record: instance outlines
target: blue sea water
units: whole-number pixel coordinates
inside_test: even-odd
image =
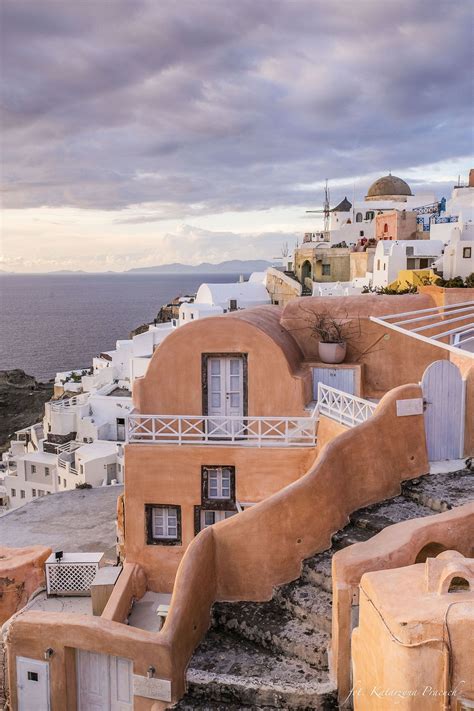
[[[87,274],[83,275],[0,275],[0,369],[20,368],[40,380],[49,380],[58,371],[90,366],[93,357],[102,351],[114,349],[116,340],[127,338],[131,329],[154,319],[161,306],[176,296],[195,293],[201,282],[230,282],[238,280],[238,274],[222,275],[189,274],[176,275]]]

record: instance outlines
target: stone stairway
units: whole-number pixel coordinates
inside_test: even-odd
[[[431,515],[474,499],[474,473],[462,470],[448,475],[430,475],[404,484],[402,494],[386,501],[360,509],[350,516],[350,522],[333,536],[331,548],[313,556],[303,562],[301,574],[297,580],[275,589],[272,601],[260,603],[240,602],[214,604],[212,612],[212,626],[191,660],[187,674],[188,692],[174,708],[184,710],[281,709],[326,711],[337,709],[336,690],[329,678],[327,653],[330,642],[331,620],[331,559],[336,551],[354,543],[367,540],[388,526],[401,521]]]

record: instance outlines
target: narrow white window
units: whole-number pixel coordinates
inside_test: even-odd
[[[222,467],[208,469],[208,495],[210,499],[229,499],[231,496],[231,472],[229,468]]]
[[[178,535],[178,522],[177,507],[156,507],[152,509],[152,526],[153,538],[162,539],[177,539]]]

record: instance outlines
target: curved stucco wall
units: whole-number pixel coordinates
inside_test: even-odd
[[[353,600],[362,577],[366,572],[398,568],[415,563],[419,552],[431,544],[436,543],[446,549],[454,549],[469,557],[474,556],[474,502],[447,512],[395,524],[385,529],[366,542],[355,544],[336,553],[333,558],[332,565],[333,594],[332,617],[332,673],[337,685],[340,704],[350,698],[351,682],[351,633]]]
[[[436,360],[448,358],[448,352],[370,321],[371,317],[431,308],[435,305],[431,296],[418,294],[394,296],[372,295],[363,295],[333,298],[329,297],[295,300],[285,307],[281,321],[283,326],[293,335],[306,359],[318,360],[318,339],[313,336],[311,329],[311,322],[316,313],[329,312],[333,318],[349,321],[352,337],[348,345],[345,363],[359,363],[363,365],[362,396],[368,398],[379,398],[394,387],[421,380],[424,371],[429,364]]]
[[[155,351],[145,376],[135,380],[133,392],[134,405],[140,413],[198,415],[202,414],[202,353],[248,353],[248,414],[256,416],[304,415],[304,405],[311,400],[311,375],[308,367],[302,367],[303,356],[294,339],[280,324],[281,309],[273,306],[262,306],[240,312],[199,320],[178,329],[164,340]]]

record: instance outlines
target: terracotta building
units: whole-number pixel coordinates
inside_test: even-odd
[[[92,698],[115,700],[110,708],[160,711],[179,699],[186,689],[185,674],[189,661],[210,625],[210,609],[216,601],[270,601],[276,588],[299,578],[303,561],[329,548],[334,533],[345,526],[352,511],[400,494],[401,483],[429,473],[429,460],[474,454],[474,372],[471,355],[448,343],[397,328],[389,319],[415,311],[431,315],[437,298],[442,305],[449,297],[430,288],[420,295],[293,299],[286,307],[264,306],[193,322],[170,335],[155,351],[146,375],[134,381],[134,410],[128,418],[125,493],[119,504],[119,533],[124,566],[101,616],[25,611],[11,621],[7,638],[9,681],[12,708],[19,708],[27,673],[42,675],[44,697],[51,701],[51,711],[67,708],[83,711]],[[349,323],[352,333],[345,362],[337,366],[320,362],[313,324],[316,313],[329,310],[334,318]],[[336,694],[336,685],[329,678],[322,692],[315,678],[311,683],[313,698]],[[162,597],[168,595],[163,630],[156,623]],[[327,648],[328,634],[309,630],[312,639]],[[464,302],[474,295],[463,289]],[[473,317],[465,312],[456,323]],[[435,334],[435,325],[423,333]]]
[[[375,240],[406,240],[423,239],[423,232],[417,232],[417,215],[414,211],[398,210],[391,210],[376,215],[375,220]]]

